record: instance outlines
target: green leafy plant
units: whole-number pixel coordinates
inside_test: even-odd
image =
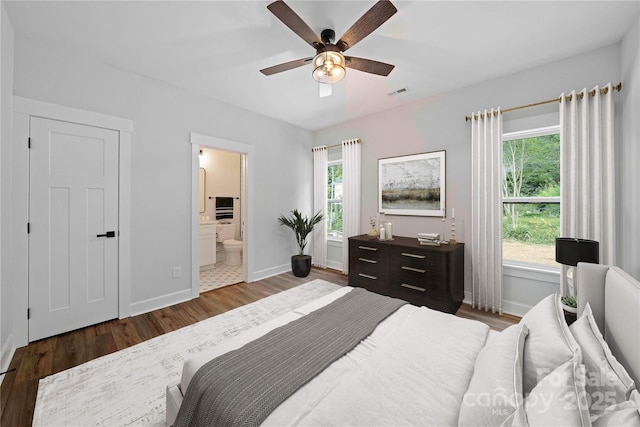
[[[519,241],[524,241],[524,242],[528,241],[531,236],[531,234],[528,228],[521,225],[513,227],[509,224],[508,226],[504,227],[503,232],[503,238],[508,239]]]
[[[291,211],[291,215],[287,216],[282,215],[277,219],[281,225],[291,228],[295,235],[299,250],[299,255],[303,255],[307,242],[306,240],[308,235],[312,232],[316,224],[317,224],[323,220],[323,216],[320,211],[310,218],[304,216],[296,209]]]
[[[563,296],[561,299],[562,304],[566,305],[567,306],[575,308],[577,307],[577,303],[575,297],[573,296]]]

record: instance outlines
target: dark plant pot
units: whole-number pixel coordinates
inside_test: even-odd
[[[293,255],[291,258],[291,266],[294,276],[299,277],[304,277],[308,276],[311,270],[311,255]]]

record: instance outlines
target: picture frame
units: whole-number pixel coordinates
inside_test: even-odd
[[[389,215],[400,215],[444,217],[446,213],[446,151],[439,151],[388,158],[378,159],[379,194],[378,199],[379,212]]]

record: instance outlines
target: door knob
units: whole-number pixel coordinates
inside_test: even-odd
[[[111,238],[115,237],[115,231],[108,231],[104,234],[99,234],[95,237],[102,237]]]

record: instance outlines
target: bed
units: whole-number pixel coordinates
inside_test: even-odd
[[[578,318],[570,327],[565,321],[558,294],[550,295],[529,311],[519,323],[500,332],[492,331],[485,324],[406,303],[380,319],[375,328],[343,355],[324,367],[276,404],[271,404],[268,411],[256,410],[261,416],[249,416],[238,424],[275,426],[294,425],[486,425],[506,426],[547,425],[640,425],[640,395],[635,387],[640,378],[640,283],[616,267],[580,263],[577,268]],[[232,419],[196,418],[204,412],[216,413],[208,401],[194,396],[203,376],[215,381],[221,371],[204,373],[207,367],[227,363],[225,358],[251,347],[287,328],[310,320],[362,290],[346,287],[222,343],[211,350],[185,362],[180,383],[167,386],[167,425],[235,424]],[[254,385],[246,386],[236,394],[216,391],[212,384],[205,392],[227,402],[243,402],[233,411],[241,412],[260,407],[262,400],[248,395]],[[245,370],[268,371],[269,362],[243,355],[235,358],[249,361]],[[185,417],[186,408],[195,408],[193,417]],[[372,310],[348,308],[348,312],[364,313]],[[298,331],[284,335],[308,335]]]

